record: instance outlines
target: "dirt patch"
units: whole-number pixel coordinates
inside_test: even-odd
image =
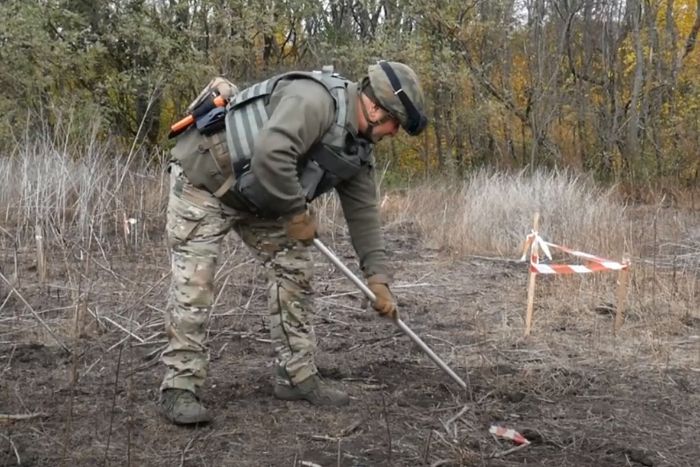
[[[55,261],[48,286],[35,286],[31,270],[21,269],[23,282],[14,292],[2,288],[0,332],[0,414],[34,414],[33,419],[0,421],[0,465],[105,465],[328,466],[423,465],[692,466],[700,456],[695,431],[700,424],[698,317],[690,315],[670,333],[632,323],[615,339],[609,333],[612,315],[595,311],[602,297],[588,297],[588,308],[538,299],[534,336],[524,341],[522,334],[527,276],[523,264],[480,258],[453,261],[423,247],[406,232],[388,235],[399,269],[394,290],[399,297],[404,321],[469,384],[463,392],[390,323],[376,318],[353,287],[319,255],[317,259],[317,306],[314,321],[320,349],[318,360],[323,376],[348,391],[352,400],[348,408],[326,409],[275,400],[271,390],[271,351],[265,318],[264,280],[260,270],[232,240],[217,278],[222,291],[213,314],[209,336],[211,371],[203,397],[216,416],[211,425],[194,429],[169,425],[158,415],[155,404],[162,371],[157,356],[163,345],[162,321],[168,286],[166,253],[159,242],[144,252],[112,254],[109,265],[96,251],[90,267],[81,259]],[[513,443],[489,435],[492,423],[516,429],[532,442],[528,447],[510,452]],[[74,353],[68,355],[48,336],[17,294],[21,295]],[[353,258],[346,237],[331,245],[342,257]],[[81,339],[72,338],[74,310],[82,310]],[[30,252],[19,253],[20,264],[31,265]],[[543,295],[557,284],[543,284]]]

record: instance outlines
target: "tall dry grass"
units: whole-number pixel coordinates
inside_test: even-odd
[[[69,119],[58,126],[56,131],[39,135],[27,135],[9,154],[0,154],[0,219],[6,233],[12,232],[17,243],[21,245],[32,242],[37,229],[43,230],[43,235],[53,242],[84,242],[90,239],[108,243],[123,236],[125,228],[124,219],[133,219],[129,225],[129,236],[124,240],[134,244],[141,243],[160,228],[164,211],[166,190],[161,167],[150,166],[139,158],[140,153],[136,150],[126,153],[116,151],[109,143],[98,141],[98,123],[89,129],[74,130]]]
[[[673,249],[677,250],[678,264],[693,264],[698,254],[696,219],[690,214],[654,206],[630,208],[621,201],[615,188],[602,188],[586,177],[567,172],[521,172],[513,174],[481,170],[462,181],[437,180],[379,194],[386,228],[409,225],[418,231],[431,247],[445,250],[454,255],[477,254],[513,257],[531,228],[534,212],[541,214],[539,231],[544,238],[552,242],[614,258],[624,255],[648,256],[656,248],[657,260],[667,264]],[[145,240],[163,228],[167,193],[167,181],[162,167],[148,164],[136,147],[122,153],[98,139],[99,121],[90,128],[73,129],[70,117],[40,135],[24,135],[12,151],[0,153],[0,219],[5,233],[12,232],[21,243],[32,243],[34,230],[39,225],[55,240],[69,237],[77,242],[91,238],[107,243],[124,232],[124,218],[133,219],[129,225],[132,241]],[[336,198],[326,197],[316,203],[325,231],[332,236],[345,227]],[[654,228],[658,238],[649,238]]]
[[[389,225],[396,223],[409,223],[414,225],[432,246],[446,249],[455,255],[472,254],[497,255],[514,258],[517,249],[531,230],[535,211],[541,214],[539,231],[545,240],[571,247],[619,257],[628,247],[625,232],[626,207],[618,201],[614,189],[599,188],[589,179],[566,172],[543,172],[510,174],[480,170],[463,182],[429,182],[398,193],[385,194],[381,200],[385,218]]]
[[[428,246],[448,252],[452,255],[478,254],[513,258],[519,256],[518,248],[531,229],[534,212],[541,213],[539,233],[548,241],[615,259],[627,255],[655,262],[662,266],[691,268],[699,264],[697,218],[693,213],[666,209],[661,206],[628,207],[620,199],[615,188],[602,188],[586,177],[567,172],[521,172],[513,174],[481,170],[462,181],[434,180],[398,190],[380,193],[381,212],[387,229],[408,225],[420,234]],[[162,167],[148,164],[136,148],[124,153],[98,140],[99,122],[86,129],[73,128],[69,117],[55,126],[56,130],[38,135],[25,135],[12,151],[0,155],[0,226],[20,245],[33,243],[35,229],[41,228],[48,241],[84,242],[89,239],[114,245],[128,241],[135,247],[152,237],[162,235],[167,194],[167,180]],[[315,204],[325,233],[333,237],[345,227],[340,207],[335,197],[324,197]]]
[[[564,171],[504,173],[482,170],[461,181],[436,180],[393,191],[383,190],[379,196],[386,230],[412,229],[422,238],[424,245],[456,258],[472,254],[510,259],[519,258],[523,241],[531,229],[534,212],[541,213],[539,232],[548,241],[616,260],[628,255],[633,260],[631,312],[650,317],[661,308],[695,320],[692,309],[697,308],[700,261],[700,232],[697,212],[666,208],[663,203],[653,206],[628,206],[622,202],[615,188],[602,188],[589,178]],[[42,229],[48,246],[95,242],[106,250],[124,247],[137,251],[163,235],[168,184],[163,167],[146,164],[136,148],[122,154],[97,139],[98,123],[92,128],[78,130],[71,128],[69,120],[51,135],[29,135],[9,154],[0,154],[0,240],[6,247],[10,238],[15,246],[33,245],[36,229]],[[577,296],[581,299],[565,301],[570,309],[589,306],[592,300],[614,302],[615,275],[598,274],[584,279],[562,279],[551,295],[557,298]],[[324,197],[316,203],[324,236],[332,247],[345,228],[341,210],[335,197]],[[562,262],[572,261],[567,255],[558,254],[554,260]]]

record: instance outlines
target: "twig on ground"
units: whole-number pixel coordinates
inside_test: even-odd
[[[15,240],[15,238],[10,232],[5,229],[1,227],[0,228],[0,232],[4,233],[5,234],[14,240]]]
[[[21,459],[15,444],[11,437],[7,436],[3,434],[0,434],[0,435],[8,441],[14,453],[17,460],[17,465],[22,465]]]
[[[434,339],[449,345],[453,347],[456,347],[456,345],[448,340],[429,334],[424,335],[428,338]]]
[[[123,311],[128,311],[138,304],[149,294],[163,281],[167,278],[171,276],[171,271],[169,271],[164,274],[154,283],[142,294],[132,303]],[[140,318],[143,311],[142,309],[135,318],[136,319]]]
[[[257,291],[257,286],[254,285],[252,288],[250,295],[246,303],[243,307],[244,310],[248,310],[249,307],[255,295],[256,289]]]
[[[159,284],[165,279],[171,275],[171,272],[169,271],[162,276],[153,284],[131,304],[124,310],[125,312],[130,310],[152,291]],[[108,352],[120,345],[128,339],[133,336],[130,334],[123,338],[118,342],[112,346],[107,350]],[[130,322],[134,321],[130,319]],[[139,330],[142,326],[139,326]],[[129,332],[125,330],[127,333]]]
[[[96,364],[102,360],[102,357],[99,357],[91,364],[87,368],[82,374],[81,377],[84,378],[92,369]]]
[[[420,287],[434,287],[435,285],[436,284],[428,283],[416,283],[412,284],[407,284],[393,285],[391,286],[392,290],[399,289],[404,289]]]
[[[135,282],[126,277],[122,276],[118,274],[110,267],[102,264],[98,261],[91,255],[89,251],[85,250],[79,245],[74,245],[80,248],[86,254],[89,259],[101,269],[108,273],[115,279],[122,289],[127,289],[128,287],[123,282],[129,282],[132,286],[135,285]],[[103,253],[103,257],[105,257],[104,252]]]
[[[1,305],[0,306],[0,312],[4,307],[6,303],[7,303],[14,292],[11,290],[7,295],[5,298],[5,299]]]
[[[325,300],[322,298],[317,301],[319,301],[330,304],[334,307],[340,307],[349,309],[354,311],[361,312],[365,312],[365,308],[357,307],[349,305],[333,300]]]
[[[345,437],[349,435],[355,431],[363,422],[359,420],[354,422],[347,427],[342,430],[336,435],[312,435],[309,437],[313,440],[335,442],[339,442],[341,438]]]
[[[238,250],[239,246],[237,243],[234,248],[233,252],[225,255],[225,259],[224,261],[215,273],[214,278],[214,282],[218,281],[224,269],[231,260],[233,258],[234,258]],[[230,271],[226,273],[227,277],[230,276]],[[223,290],[223,286],[220,288]]]
[[[522,444],[501,452],[497,452],[489,456],[491,458],[496,458],[503,457],[505,456],[521,450],[531,445],[527,442],[526,444]]]
[[[10,282],[0,271],[0,277],[20,299],[35,317],[57,343],[69,354],[71,354],[70,350],[54,333],[51,329],[36,312],[33,308],[24,298]]]
[[[12,347],[12,351],[11,351],[4,369],[0,373],[0,377],[11,368],[12,360],[14,356],[17,346],[17,344],[13,344]]]
[[[386,405],[386,401],[383,392],[382,395],[382,401],[383,417],[385,422],[387,434],[388,442],[388,449],[389,449],[387,462],[388,462],[389,466],[392,462],[393,447],[392,438],[389,421],[388,420],[388,411]]]
[[[160,313],[164,316],[166,312],[167,311],[160,308],[155,307],[155,306],[150,304],[146,304],[146,307],[151,309]]]
[[[429,434],[424,451],[424,464],[427,464],[430,451],[431,443],[433,435],[433,431],[432,428],[429,432]]]
[[[312,435],[309,437],[313,440],[320,441],[324,441],[335,442],[339,439],[337,437],[325,435]]]
[[[341,431],[337,436],[338,437],[345,437],[354,432],[362,424],[362,420],[357,420],[342,430]]]
[[[121,344],[124,340],[128,339],[128,336],[132,337],[141,343],[145,342],[143,339],[136,335],[131,332],[113,320],[105,316],[101,317],[128,335],[127,337],[121,340],[106,350],[109,352]]]
[[[162,333],[157,333],[144,340],[144,341],[145,342],[141,343],[132,344],[132,347],[139,347],[152,345],[163,344],[168,342],[167,339],[163,339],[152,341],[150,339],[161,334]]]
[[[228,346],[229,342],[225,342],[221,347],[217,353],[215,358],[216,360],[220,359],[223,352],[227,346]]]
[[[49,415],[40,411],[36,413],[24,414],[0,414],[0,423],[10,422],[22,420],[27,420],[39,417],[45,417]]]
[[[316,297],[317,300],[324,300],[342,297],[344,296],[357,295],[361,293],[359,290],[352,290],[354,291],[342,292],[341,292],[333,294],[321,296]]]
[[[474,255],[468,255],[467,258],[469,258],[489,261],[498,262],[516,265],[525,264],[525,262],[518,259],[505,258],[501,257],[493,257]]]
[[[333,318],[326,316],[320,317],[321,320],[331,323],[335,323],[340,324],[347,326],[351,326],[351,324],[347,322]]]
[[[448,428],[451,425],[458,419],[468,410],[469,406],[465,405],[459,412],[448,420],[445,424]],[[457,437],[456,428],[456,426],[454,432],[455,438]]]

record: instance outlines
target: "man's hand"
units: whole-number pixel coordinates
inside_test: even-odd
[[[377,275],[375,275],[368,278],[368,287],[373,292],[376,297],[376,299],[373,304],[373,308],[381,315],[394,319],[397,315],[397,306],[394,297],[390,291],[385,279]]]
[[[292,216],[285,225],[285,230],[288,236],[305,244],[310,244],[316,236],[317,224],[314,215],[307,210],[307,211]]]

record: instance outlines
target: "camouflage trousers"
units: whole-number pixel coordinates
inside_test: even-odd
[[[160,389],[177,388],[196,392],[207,376],[209,357],[205,337],[214,296],[213,282],[222,241],[229,230],[234,230],[264,266],[268,278],[267,293],[270,331],[278,367],[285,370],[292,383],[299,383],[317,372],[314,360],[316,339],[308,319],[312,306],[312,262],[308,247],[286,236],[283,224],[277,221],[264,220],[228,207],[211,194],[192,185],[177,164],[170,164],[171,180],[167,217],[167,232],[171,255],[172,278],[166,325],[168,345],[161,358],[167,369]]]

